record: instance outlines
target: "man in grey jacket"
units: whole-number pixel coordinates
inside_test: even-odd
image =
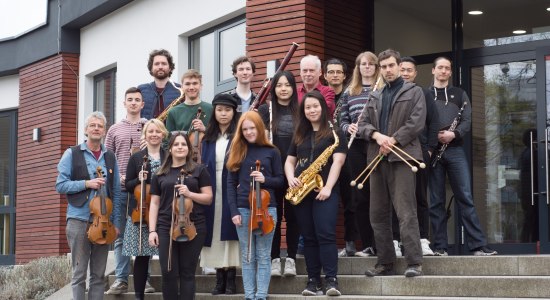
[[[358,134],[369,140],[367,152],[368,161],[380,160],[370,179],[371,196],[370,215],[377,250],[378,260],[374,269],[370,269],[365,272],[368,277],[391,275],[395,274],[394,264],[396,259],[392,237],[391,215],[393,206],[397,214],[403,246],[407,249],[405,257],[408,265],[404,276],[411,277],[422,275],[422,256],[415,198],[411,196],[411,191],[415,191],[415,175],[408,164],[391,151],[398,147],[419,161],[423,160],[419,137],[424,127],[426,115],[425,97],[422,89],[413,83],[404,81],[399,74],[400,53],[389,48],[378,55],[381,74],[385,82],[384,88],[379,92],[373,93],[366,105],[362,117],[359,122]],[[407,156],[399,155],[407,160]]]

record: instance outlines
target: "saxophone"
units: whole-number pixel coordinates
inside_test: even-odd
[[[320,190],[324,185],[322,177],[318,174],[328,161],[328,160],[336,148],[339,144],[339,139],[333,127],[332,123],[328,122],[333,134],[335,142],[329,147],[323,151],[309,167],[300,174],[298,178],[302,184],[301,186],[293,188],[288,187],[285,197],[292,205],[297,205],[314,189]]]
[[[183,92],[183,89],[178,88],[174,83],[171,84],[173,84],[175,88],[180,90],[180,96],[171,102],[171,104],[167,107],[164,110],[156,119],[164,123],[170,110],[171,109],[176,106],[185,101],[185,96]]]

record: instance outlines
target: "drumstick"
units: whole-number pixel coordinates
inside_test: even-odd
[[[394,148],[389,148],[392,153],[394,154],[409,166],[413,172],[417,172],[418,170],[419,169],[415,166],[414,166],[406,160],[394,150],[392,149]]]
[[[426,164],[422,162],[420,162],[406,152],[400,148],[396,146],[393,147],[397,149],[397,150],[412,160],[417,164],[423,169],[426,167]]]

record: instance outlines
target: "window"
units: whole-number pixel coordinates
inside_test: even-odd
[[[94,76],[94,105],[93,110],[103,112],[107,120],[107,128],[115,122],[115,109],[116,99],[115,101],[116,87],[115,83],[116,81],[116,68],[115,68]]]
[[[194,36],[190,37],[190,47],[189,51],[190,55],[190,67],[199,70],[203,76],[202,81],[203,86],[201,94],[201,99],[210,103],[215,94],[229,90],[235,87],[235,80],[232,74],[231,65],[234,59],[246,53],[246,26],[244,18],[241,17],[237,20],[233,20],[216,27],[200,33]]]
[[[14,247],[15,243],[15,199],[16,147],[17,143],[16,134],[17,133],[16,110],[4,111],[0,112],[0,126],[3,130],[0,133],[0,144],[4,146],[0,148],[0,265],[12,265],[15,261],[15,251]]]

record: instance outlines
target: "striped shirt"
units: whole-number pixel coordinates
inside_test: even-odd
[[[340,115],[340,127],[347,135],[349,125],[353,123],[357,123],[360,115],[363,110],[370,95],[371,89],[370,85],[365,85],[359,95],[353,96],[349,95],[349,91],[346,91],[342,96],[340,100],[342,104]]]
[[[122,177],[126,175],[126,170],[129,159],[131,155],[131,150],[133,146],[139,149],[142,132],[142,127],[148,119],[142,118],[138,123],[130,123],[126,118],[117,123],[112,125],[109,129],[106,136],[105,143],[106,148],[114,152],[117,159],[120,175]],[[121,184],[123,192],[125,190],[125,185]]]

